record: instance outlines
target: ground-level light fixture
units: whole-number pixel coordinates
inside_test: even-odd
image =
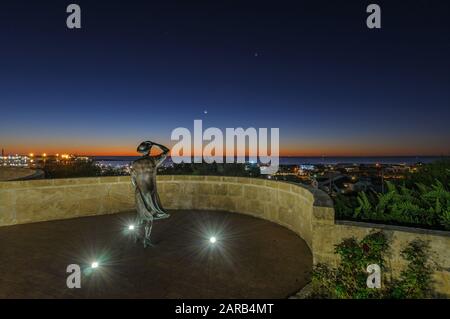
[[[212,236],[211,238],[210,236],[209,242],[212,244],[216,243],[217,240],[216,237]]]
[[[131,223],[128,227],[128,230],[132,230],[131,231],[135,229],[135,226],[132,224]]]
[[[93,261],[95,262],[92,262],[91,267],[93,269],[98,268],[99,264],[97,261]]]

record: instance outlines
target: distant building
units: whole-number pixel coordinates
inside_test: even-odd
[[[0,166],[7,167],[29,167],[30,160],[28,156],[16,155],[10,155],[6,156],[2,155],[0,159]]]

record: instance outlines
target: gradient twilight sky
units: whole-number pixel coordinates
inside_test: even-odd
[[[27,1],[18,0],[2,4],[0,12],[0,146],[8,153],[75,153],[91,155],[135,155],[136,146],[143,140],[153,140],[171,146],[170,131],[179,126],[193,128],[193,119],[203,119],[203,127],[280,127],[280,155],[450,155],[450,6],[448,1],[348,1],[252,1],[248,0],[118,1],[55,0]],[[369,30],[366,26],[366,5],[377,2],[382,8],[382,30]],[[66,6],[71,3],[80,4],[82,12],[82,30],[69,30],[66,26]]]

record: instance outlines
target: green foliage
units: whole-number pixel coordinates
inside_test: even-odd
[[[441,182],[437,181],[435,185],[427,186],[419,183],[415,188],[411,189],[404,186],[396,186],[388,182],[388,191],[383,194],[377,194],[377,198],[375,202],[370,203],[371,207],[369,208],[367,203],[362,203],[365,205],[360,205],[355,211],[362,210],[361,219],[368,219],[392,222],[398,222],[406,224],[425,225],[438,227],[450,230],[448,217],[450,209],[450,193]],[[362,193],[357,197],[366,198],[365,194]]]
[[[314,291],[313,298],[364,299],[395,298],[426,298],[432,293],[431,284],[432,269],[429,264],[428,252],[429,248],[426,242],[418,240],[413,241],[402,251],[401,255],[408,263],[407,267],[402,271],[399,278],[388,280],[387,276],[383,275],[388,270],[386,266],[386,256],[389,250],[388,241],[382,232],[376,232],[368,235],[359,242],[353,238],[345,239],[335,247],[335,253],[339,255],[341,260],[338,266],[334,268],[324,264],[319,264],[313,267],[312,280]],[[368,274],[366,270],[369,264],[378,264],[382,272],[382,289],[372,289],[367,287],[367,280]]]
[[[355,210],[355,212],[353,216],[355,218],[361,217],[368,216],[372,215],[373,209],[371,202],[365,192],[360,192],[357,198],[357,200],[359,205]]]
[[[402,299],[407,298],[426,298],[430,295],[432,290],[431,285],[431,276],[433,272],[432,268],[429,263],[428,258],[429,244],[419,240],[415,240],[408,245],[401,253],[402,257],[409,262],[405,270],[402,271],[400,275],[400,279],[394,282],[391,294],[393,298],[398,298]]]
[[[445,187],[440,181],[436,180],[434,184],[428,186],[424,184],[416,184],[414,188],[409,188],[403,185],[396,185],[390,182],[386,182],[387,188],[387,192],[375,194],[363,192],[359,193],[356,199],[357,204],[353,206],[353,213],[351,208],[344,206],[349,204],[338,197],[335,200],[335,208],[337,213],[337,217],[342,219],[346,218],[373,221],[381,221],[387,223],[426,226],[430,228],[434,228],[450,230],[450,195],[449,186]]]
[[[354,299],[381,298],[382,294],[381,290],[368,288],[366,282],[368,275],[366,271],[367,266],[371,264],[378,264],[383,271],[385,268],[384,252],[388,249],[387,241],[383,233],[377,232],[369,235],[359,242],[353,238],[345,239],[335,247],[335,253],[339,254],[341,261],[337,268],[333,269],[324,264],[320,264],[315,267],[313,273],[313,284],[317,292],[327,297],[345,299]]]
[[[409,187],[414,187],[414,185],[419,184],[429,185],[433,184],[437,181],[445,185],[450,185],[450,158],[443,158],[435,162],[423,165],[419,168],[417,172],[409,173],[406,178],[406,185]]]
[[[335,205],[336,217],[340,219],[346,219],[374,221],[379,221],[385,223],[409,225],[431,228],[450,230],[450,159],[443,159],[432,163],[421,166],[417,172],[408,174],[406,180],[401,184],[395,184],[391,182],[386,182],[386,191],[383,193],[361,192],[355,197],[346,196],[340,195],[335,198]]]
[[[355,208],[358,204],[358,203],[355,197],[351,196],[347,196],[340,194],[339,193],[335,199],[334,203],[334,207],[337,219],[342,219],[348,216],[352,216],[354,212]]]

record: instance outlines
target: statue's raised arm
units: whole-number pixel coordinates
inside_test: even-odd
[[[153,145],[158,147],[161,149],[162,153],[156,156],[155,157],[156,165],[159,166],[163,163],[170,151],[168,148],[163,145],[157,143],[153,143]]]

